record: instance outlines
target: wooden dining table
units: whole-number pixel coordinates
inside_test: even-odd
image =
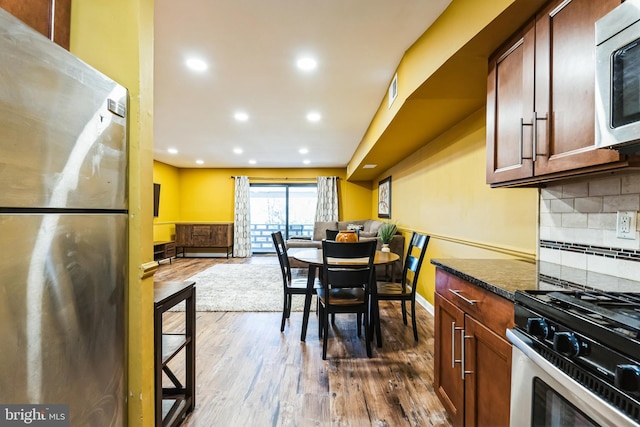
[[[314,280],[316,276],[317,269],[323,265],[323,253],[322,249],[307,249],[303,250],[291,251],[290,256],[299,261],[308,264],[308,270],[307,291],[305,295],[305,299],[301,337],[301,341],[305,342],[312,296],[313,294]],[[383,252],[378,249],[375,253],[374,262],[375,265],[386,265],[391,264],[400,258],[398,254],[391,252]],[[344,259],[328,258],[328,262],[333,265],[348,264],[352,265],[358,262],[358,259]],[[378,313],[378,308],[376,303],[373,311],[371,321],[378,325],[379,320]],[[381,343],[379,325],[376,329],[378,343]],[[367,260],[362,258],[362,263],[366,264]],[[376,288],[372,288],[371,292],[375,294]]]

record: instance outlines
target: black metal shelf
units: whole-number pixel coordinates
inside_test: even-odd
[[[195,282],[154,282],[155,360],[155,426],[178,426],[184,419],[195,407]],[[162,333],[162,314],[182,301],[185,301],[185,333]],[[181,351],[185,351],[185,372],[183,384],[167,365]],[[163,387],[163,373],[169,378],[174,387]]]

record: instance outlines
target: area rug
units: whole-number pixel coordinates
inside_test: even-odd
[[[281,271],[278,265],[242,264],[217,264],[187,279],[195,281],[196,291],[196,311],[268,312],[281,312],[283,304],[283,285]],[[304,296],[293,296],[292,311],[303,311],[304,303]],[[295,268],[291,272],[294,278],[306,277],[307,269]],[[184,302],[172,308],[172,311],[184,311]]]

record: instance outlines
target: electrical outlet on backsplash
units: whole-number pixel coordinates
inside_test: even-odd
[[[586,179],[551,185],[540,190],[539,201],[540,207],[538,260],[633,280],[640,280],[640,242],[637,225],[635,231],[635,239],[621,239],[616,236],[616,227],[618,223],[618,211],[638,212],[640,208],[640,172],[628,174]]]

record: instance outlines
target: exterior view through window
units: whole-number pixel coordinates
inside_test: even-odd
[[[271,232],[281,231],[285,239],[294,236],[312,236],[313,232],[317,194],[317,185],[313,184],[250,184],[250,213],[252,253],[275,252],[271,236]]]

